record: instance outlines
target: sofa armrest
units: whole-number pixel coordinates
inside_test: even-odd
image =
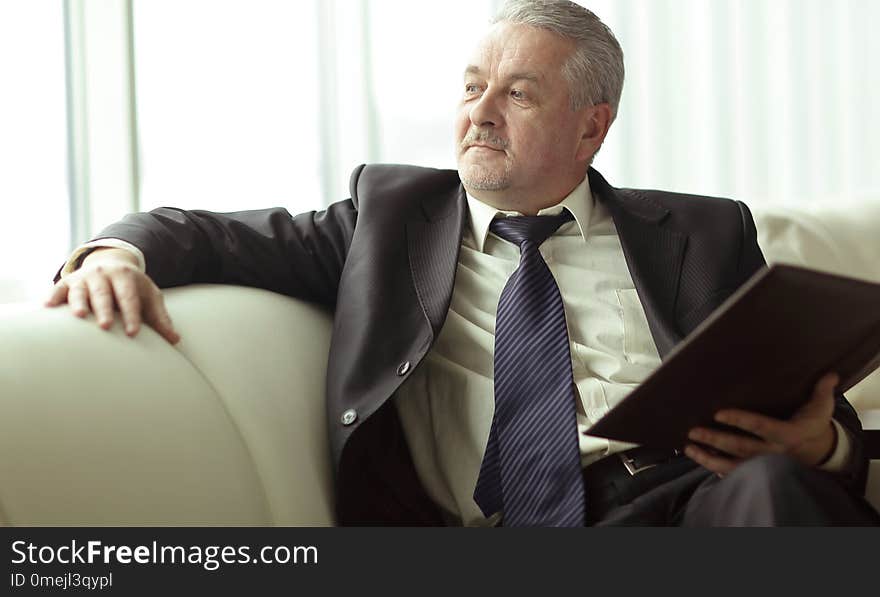
[[[71,316],[66,307],[46,309],[34,304],[0,307],[0,525],[333,525],[332,475],[324,409],[324,379],[331,321],[330,315],[313,306],[265,291],[239,287],[192,286],[166,291],[166,304],[183,341],[173,347],[147,327],[134,340],[126,337],[118,323],[108,332]]]

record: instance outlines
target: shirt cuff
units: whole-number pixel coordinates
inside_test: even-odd
[[[851,441],[848,433],[836,420],[832,419],[832,423],[835,428],[837,436],[837,443],[835,448],[828,460],[818,467],[821,470],[836,473],[844,471],[851,457]]]
[[[85,257],[97,248],[116,248],[126,250],[133,254],[137,260],[137,266],[141,272],[146,272],[145,258],[143,252],[135,246],[123,240],[111,238],[104,238],[81,245],[74,250],[61,270],[60,273],[61,278],[77,270]]]

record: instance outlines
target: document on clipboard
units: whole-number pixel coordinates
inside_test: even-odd
[[[758,272],[681,342],[645,381],[587,430],[587,434],[627,442],[666,448],[679,448],[687,443],[687,432],[696,426],[723,427],[712,420],[716,412],[725,408],[744,409],[786,419],[812,395],[814,385],[824,373],[835,372],[841,376],[837,391],[846,391],[880,366],[880,284],[791,265],[775,264]]]

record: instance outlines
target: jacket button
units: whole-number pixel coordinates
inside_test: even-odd
[[[348,426],[355,422],[357,418],[357,412],[353,409],[348,409],[343,413],[341,417],[341,421],[343,425]]]
[[[399,366],[397,372],[398,376],[402,376],[406,375],[409,371],[411,367],[410,361],[406,361]]]

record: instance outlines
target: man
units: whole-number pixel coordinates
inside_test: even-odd
[[[612,188],[590,165],[616,116],[623,83],[623,56],[614,35],[590,12],[568,1],[508,1],[466,68],[457,123],[458,173],[403,166],[362,166],[352,175],[352,199],[293,218],[281,209],[225,214],[161,209],[127,217],[71,256],[48,304],[68,302],[77,316],[93,310],[102,329],[112,325],[115,304],[130,335],[145,321],[172,343],[180,340],[163,306],[159,288],[197,282],[218,282],[258,286],[331,306],[336,314],[327,377],[328,414],[337,475],[338,517],[340,524],[580,525],[585,524],[869,524],[877,517],[861,498],[866,474],[858,418],[843,396],[834,394],[835,376],[825,376],[793,419],[782,421],[737,411],[719,413],[719,420],[754,436],[696,428],[685,455],[620,444],[586,435],[583,431],[658,366],[663,356],[764,263],[748,208],[732,201]]]

